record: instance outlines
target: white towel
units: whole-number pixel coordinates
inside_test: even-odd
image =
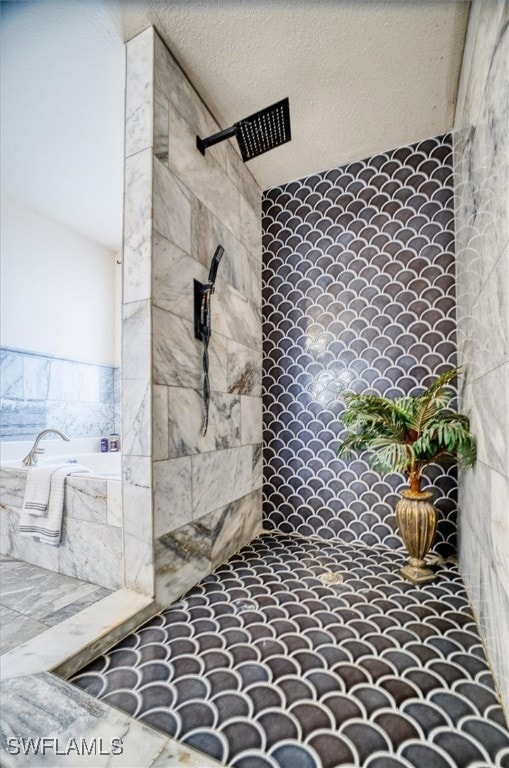
[[[28,472],[24,497],[23,512],[24,512],[36,517],[42,517],[47,515],[51,482],[53,475],[58,468],[69,465],[61,463],[39,467],[31,467]]]
[[[30,512],[23,509],[21,513],[19,531],[21,536],[30,536],[38,539],[42,542],[55,546],[60,543],[63,514],[65,482],[67,476],[72,473],[89,473],[88,468],[75,464],[66,464],[57,468],[53,473],[51,480],[47,515],[36,520]]]

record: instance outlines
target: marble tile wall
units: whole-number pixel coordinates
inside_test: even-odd
[[[509,641],[509,267],[509,2],[500,0],[473,0],[456,109],[454,153],[457,241],[458,323],[459,358],[467,375],[461,395],[462,409],[469,414],[478,442],[478,459],[475,470],[463,473],[460,479],[460,563],[471,599],[483,632],[505,705],[509,710],[509,663],[506,649]]]
[[[371,470],[364,454],[352,462],[338,459],[337,450],[345,430],[340,418],[344,409],[342,393],[347,390],[395,398],[421,392],[442,371],[456,365],[455,271],[451,135],[445,134],[265,191],[263,199],[264,259],[263,282],[264,354],[264,509],[267,528],[374,546],[402,547],[393,510],[401,489],[408,484],[402,475],[381,476]],[[456,468],[434,465],[425,472],[441,513],[434,548],[445,557],[456,552]]]
[[[120,423],[118,417],[120,399],[118,367],[69,360],[8,348],[0,348],[0,386],[1,408],[0,438],[5,441],[34,439],[41,429],[52,427],[62,430],[71,437],[91,437],[118,432]]]
[[[84,580],[111,589],[119,589],[123,587],[121,481],[97,477],[69,476],[65,484],[64,513],[61,543],[56,547],[49,546],[29,537],[19,536],[19,519],[24,499],[27,471],[3,467],[0,471],[0,493],[2,501],[0,509],[0,536],[2,553],[49,570]]]
[[[162,605],[178,596],[256,534],[261,524],[260,477],[261,439],[261,260],[260,191],[231,142],[217,145],[202,156],[196,147],[196,135],[206,136],[219,131],[219,127],[153,28],[148,29],[127,44],[126,177],[124,271],[123,365],[124,541],[127,587],[154,593]],[[211,397],[209,429],[203,437],[202,344],[194,336],[193,280],[206,281],[212,256],[218,243],[225,248],[212,301],[212,333],[209,349]]]

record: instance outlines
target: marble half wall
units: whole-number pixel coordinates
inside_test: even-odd
[[[207,136],[221,130],[153,27],[127,43],[126,156],[122,389],[123,393],[123,421],[124,543],[127,587],[154,594],[161,606],[176,598],[252,538],[261,529],[260,468],[261,446],[261,192],[231,141],[214,146],[203,157],[196,147],[196,135]],[[209,350],[211,398],[209,429],[203,437],[202,343],[193,336],[193,280],[206,281],[212,256],[218,243],[225,248],[212,301],[212,333]]]
[[[509,711],[509,662],[507,652],[509,640],[509,189],[509,2],[500,0],[474,0],[471,11],[457,105],[454,158],[457,239],[458,329],[459,359],[464,368],[466,384],[461,394],[461,407],[470,417],[478,442],[478,459],[475,469],[460,476],[459,501],[460,564],[477,618],[480,623],[505,707]]]

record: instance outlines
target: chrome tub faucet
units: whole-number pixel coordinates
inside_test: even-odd
[[[39,448],[39,443],[43,436],[47,434],[56,434],[65,441],[70,441],[70,438],[62,432],[56,429],[44,429],[36,437],[33,447],[23,460],[23,464],[27,466],[35,466],[37,463],[37,456],[45,452],[45,448]]]

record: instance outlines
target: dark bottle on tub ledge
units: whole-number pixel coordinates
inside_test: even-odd
[[[118,434],[113,433],[108,436],[101,437],[101,445],[100,443],[101,452],[118,452],[120,449],[120,438]]]

